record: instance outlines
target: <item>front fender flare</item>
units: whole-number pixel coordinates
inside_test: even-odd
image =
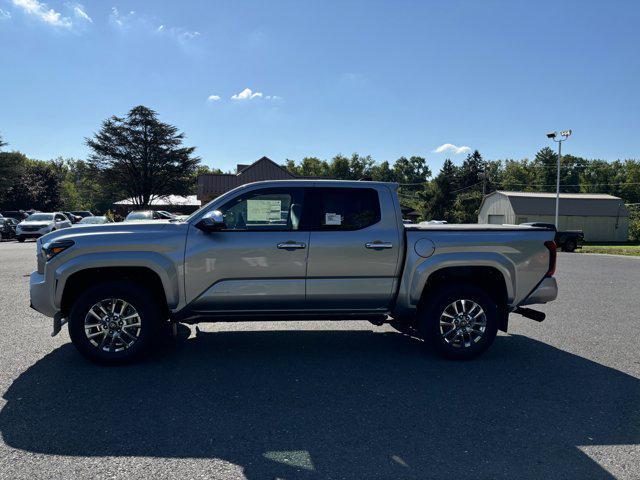
[[[157,274],[161,281],[169,308],[175,308],[179,301],[179,285],[177,269],[169,259],[161,254],[153,252],[130,251],[132,252],[110,252],[90,253],[76,256],[55,269],[54,276],[55,283],[54,302],[56,306],[60,308],[65,285],[70,276],[78,272],[89,269],[98,268],[137,267],[147,268]]]

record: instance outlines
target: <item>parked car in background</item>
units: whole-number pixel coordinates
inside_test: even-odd
[[[558,231],[554,224],[542,222],[527,222],[521,224],[541,228],[547,228],[555,231],[555,241],[558,247],[567,252],[573,252],[577,248],[581,248],[584,243],[584,232],[581,230],[576,230]]]
[[[16,228],[18,221],[13,218],[1,217],[0,220],[0,241],[8,239],[15,238],[16,234]]]
[[[64,214],[73,224],[78,223],[83,217],[76,215],[71,212],[66,212],[65,210]]]
[[[176,215],[171,213],[167,211],[161,211],[159,210],[156,212],[164,218],[168,219],[172,219],[176,218]]]
[[[23,220],[27,218],[29,214],[27,212],[20,210],[16,211],[4,211],[0,212],[0,216],[16,219],[18,222]]]
[[[87,225],[91,225],[111,223],[113,221],[112,220],[105,216],[89,216],[84,218],[82,218],[78,223],[77,221],[76,226]]]
[[[71,227],[72,223],[62,212],[42,213],[34,213],[18,224],[16,228],[16,237],[19,242],[23,242],[28,238],[36,238],[56,230]]]
[[[91,216],[93,216],[93,213],[89,211],[71,211],[72,214],[83,218]]]
[[[167,215],[168,212],[164,213],[154,210],[144,210],[140,211],[135,211],[131,212],[126,216],[125,221],[137,221],[160,220],[168,220],[174,218],[170,215],[171,214]]]

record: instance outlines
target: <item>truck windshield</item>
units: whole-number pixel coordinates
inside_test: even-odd
[[[150,211],[139,211],[137,212],[132,212],[127,215],[126,220],[137,220],[152,219],[154,214]]]
[[[50,213],[36,213],[29,215],[26,220],[29,221],[49,221],[53,220],[54,216],[54,214]]]

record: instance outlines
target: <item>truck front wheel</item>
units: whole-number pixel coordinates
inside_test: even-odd
[[[459,283],[448,287],[444,287],[430,294],[425,301],[419,313],[419,328],[426,342],[430,343],[441,356],[451,359],[465,360],[474,358],[481,354],[489,348],[496,337],[499,321],[498,308],[495,301],[482,289],[472,284]]]
[[[93,361],[104,363],[123,363],[137,358],[147,351],[161,324],[161,313],[151,293],[140,285],[129,281],[114,281],[99,284],[88,289],[79,296],[73,305],[69,318],[69,334],[74,345],[82,355]]]

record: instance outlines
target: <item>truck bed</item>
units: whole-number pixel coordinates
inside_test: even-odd
[[[424,222],[416,224],[404,224],[406,230],[429,231],[501,231],[546,231],[549,229],[542,227],[536,227],[521,225],[510,225],[506,224],[502,225],[490,224],[432,224]]]

